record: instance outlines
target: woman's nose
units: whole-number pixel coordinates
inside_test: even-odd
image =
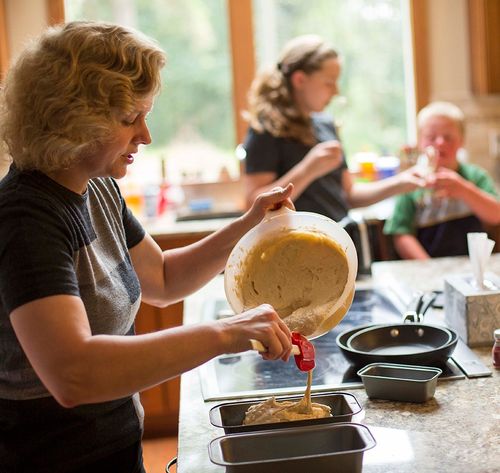
[[[143,144],[147,145],[151,143],[152,142],[151,135],[149,129],[145,120],[142,120],[139,128],[136,135],[136,140],[139,144]]]

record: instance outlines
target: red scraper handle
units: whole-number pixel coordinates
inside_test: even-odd
[[[313,345],[308,339],[303,336],[298,332],[292,332],[292,344],[298,346],[300,350],[300,354],[294,356],[297,367],[302,371],[309,371],[315,368],[315,350]]]

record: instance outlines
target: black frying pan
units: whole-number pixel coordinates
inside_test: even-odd
[[[435,294],[419,294],[412,304],[412,309],[405,314],[404,320],[413,320],[415,322],[392,325],[371,325],[359,327],[342,332],[336,339],[337,344],[348,361],[356,366],[364,366],[369,363],[380,362],[386,362],[436,366],[442,366],[451,355],[457,343],[458,335],[452,330],[441,327],[421,323],[424,313],[432,304]]]
[[[441,327],[416,323],[407,323],[405,324],[371,327],[355,332],[347,341],[348,347],[359,352],[379,354],[416,354],[438,349],[443,346],[447,345],[451,340],[452,336],[450,331]]]

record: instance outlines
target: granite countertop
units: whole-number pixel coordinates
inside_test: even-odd
[[[439,381],[434,399],[422,404],[405,403],[368,399],[363,388],[350,390],[364,408],[362,416],[358,421],[368,426],[377,442],[377,446],[364,454],[363,472],[374,473],[390,472],[405,473],[447,472],[464,473],[491,473],[499,471],[500,445],[500,392],[499,388],[500,370],[494,370],[491,361],[491,347],[473,349],[484,364],[494,372],[492,376],[484,378]],[[223,431],[210,425],[208,414],[210,408],[221,402],[203,402],[198,372],[196,368],[182,376],[178,453],[178,473],[205,472],[224,472],[224,468],[211,463],[208,454],[208,444],[211,439],[224,435]],[[424,262],[402,261],[375,263],[372,268],[373,280],[361,284],[388,284],[397,280],[400,285],[425,290],[441,288],[443,275],[452,272],[471,270],[466,257],[436,259]],[[203,301],[210,297],[223,294],[222,276],[211,281],[204,289],[185,300],[185,323],[189,324],[198,322]],[[492,256],[487,270],[500,274],[500,254]]]

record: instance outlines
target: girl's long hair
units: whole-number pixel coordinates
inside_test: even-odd
[[[254,79],[248,95],[248,110],[243,114],[251,127],[258,132],[266,131],[277,137],[292,138],[309,145],[314,145],[316,141],[312,128],[310,117],[301,112],[294,101],[291,77],[294,72],[300,70],[307,74],[320,70],[325,60],[338,57],[338,53],[318,36],[314,35],[306,35],[294,38],[285,47],[277,64],[272,68],[261,73]]]

